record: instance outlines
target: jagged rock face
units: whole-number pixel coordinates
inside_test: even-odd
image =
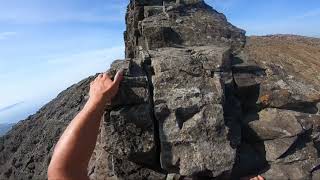
[[[169,172],[174,172],[185,176],[208,172],[213,176],[217,176],[232,169],[235,157],[236,149],[231,147],[227,137],[228,133],[228,129],[225,125],[223,108],[224,98],[223,79],[211,73],[215,71],[214,63],[223,62],[225,54],[229,55],[229,49],[211,46],[203,49],[212,51],[216,54],[210,53],[202,52],[202,56],[196,56],[198,48],[180,49],[176,48],[160,49],[156,51],[151,51],[151,64],[154,70],[152,81],[154,89],[155,116],[159,124],[159,132],[161,144],[161,162],[162,167]],[[219,150],[224,148],[224,151]]]
[[[320,78],[318,73],[319,71],[319,43],[317,39],[308,38],[304,38],[296,36],[273,36],[271,37],[255,37],[249,38],[245,49],[244,53],[238,57],[238,64],[234,66],[237,72],[235,74],[235,80],[239,86],[243,86],[248,87],[250,82],[252,86],[258,84],[259,92],[257,95],[258,103],[263,107],[272,107],[310,113],[312,114],[317,112],[316,104],[320,102]],[[247,71],[248,67],[258,67],[260,70]],[[248,77],[252,75],[252,79]]]
[[[242,124],[243,139],[241,140],[247,144],[240,147],[239,159],[235,166],[234,176],[241,176],[249,174],[261,173],[267,179],[311,179],[316,177],[319,173],[319,124],[320,120],[318,103],[320,99],[319,77],[320,41],[317,39],[295,36],[287,36],[280,35],[276,36],[254,37],[248,38],[246,46],[242,52],[236,56],[233,67],[233,73],[235,82],[238,88],[237,94],[242,104],[244,118],[241,120]],[[246,164],[246,160],[249,162],[247,167],[243,168]],[[252,152],[254,159],[249,159]]]
[[[245,32],[242,30],[237,28],[228,22],[223,14],[219,13],[206,4],[201,0],[187,0],[167,1],[159,0],[157,1],[131,1],[126,17],[127,27],[127,31],[125,32],[126,52],[126,57],[130,58],[137,57],[140,49],[150,50],[165,47],[188,46],[220,45],[222,44],[231,45],[232,50],[237,50],[243,46],[245,42]]]
[[[149,87],[149,102],[144,105],[137,103],[121,110],[112,108],[106,118],[112,122],[110,132],[115,131],[117,141],[107,147],[112,147],[115,151],[108,151],[120,158],[129,159],[133,162],[155,168],[159,168],[171,173],[178,173],[184,176],[198,175],[215,177],[225,173],[230,173],[235,162],[236,146],[231,147],[234,135],[240,136],[240,134],[231,133],[226,124],[224,116],[225,94],[225,83],[221,73],[231,73],[231,52],[240,47],[244,44],[244,31],[237,28],[228,23],[223,15],[213,10],[202,1],[130,1],[126,18],[127,24],[127,30],[125,34],[126,46],[126,56],[131,59],[127,74],[128,78],[135,79],[147,76]],[[152,122],[149,126],[157,129],[142,127],[142,132],[153,132],[147,137],[154,137],[154,144],[144,141],[144,135],[123,134],[122,131],[113,126],[117,120],[124,119],[124,127],[128,126],[128,130],[139,127],[133,119],[132,114],[141,114],[145,116],[139,121]],[[142,142],[154,150],[144,148],[136,142]],[[158,162],[148,159],[148,155],[159,158]],[[120,111],[129,112],[131,116],[127,116]],[[234,125],[231,120],[228,125]],[[116,65],[111,67],[117,69]],[[133,138],[137,141],[130,140]]]
[[[246,41],[244,31],[233,26],[227,22],[225,17],[208,6],[201,0],[131,0],[126,17],[127,29],[125,33],[126,53],[127,60],[115,60],[108,72],[113,77],[118,69],[123,69],[125,76],[117,95],[110,106],[106,106],[95,151],[91,159],[88,175],[93,179],[233,179],[254,174],[261,174],[268,179],[318,179],[320,164],[319,158],[320,148],[320,76],[320,40],[294,36],[249,37]],[[81,109],[86,101],[90,81],[95,77],[90,77],[69,88],[32,116],[16,125],[6,136],[0,138],[0,179],[46,179],[47,168],[54,146],[65,127]]]

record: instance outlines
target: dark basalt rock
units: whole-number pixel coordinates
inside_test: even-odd
[[[224,124],[223,107],[224,96],[223,87],[224,85],[220,77],[211,77],[210,72],[214,70],[216,66],[205,66],[202,64],[213,64],[218,62],[222,62],[223,54],[230,51],[228,48],[222,48],[211,46],[210,50],[215,52],[217,56],[210,56],[204,52],[202,57],[195,58],[192,54],[193,49],[174,49],[176,48],[160,49],[157,51],[151,51],[151,60],[155,75],[151,78],[154,88],[154,94],[155,108],[166,107],[168,112],[165,118],[160,112],[156,112],[156,118],[159,123],[159,133],[161,144],[161,162],[162,167],[169,172],[175,172],[185,176],[201,173],[208,172],[213,176],[217,176],[227,171],[231,170],[234,162],[236,149],[231,147],[228,138],[228,129]],[[219,151],[221,147],[225,151]],[[203,67],[212,67],[207,69]]]
[[[271,108],[260,111],[257,117],[252,117],[255,115],[249,114],[244,120],[247,127],[248,125],[249,138],[253,141],[258,141],[271,140],[280,138],[291,137],[297,136],[303,132],[303,128],[299,122],[297,117],[299,113],[297,113],[288,110],[270,109]]]
[[[220,45],[222,44],[231,46],[234,51],[238,50],[245,45],[245,31],[237,28],[228,22],[223,14],[219,13],[206,4],[202,0],[158,1],[143,2],[132,1],[128,7],[128,11],[126,16],[127,30],[125,33],[126,49],[126,57],[131,58],[137,57],[140,49],[150,50],[163,47],[188,46]]]
[[[233,74],[236,85],[239,89],[236,93],[240,99],[245,117],[242,120],[243,130],[243,141],[252,145],[267,164],[262,168],[248,170],[239,166],[236,172],[242,172],[241,176],[252,174],[261,174],[267,179],[312,179],[313,173],[316,178],[319,167],[319,128],[320,117],[316,114],[318,110],[316,105],[319,101],[319,94],[320,90],[316,79],[312,78],[314,73],[319,71],[318,65],[312,65],[313,59],[304,57],[300,62],[303,53],[298,51],[310,51],[315,47],[320,48],[319,40],[294,36],[271,36],[267,37],[250,37],[242,53],[235,56],[233,66]],[[298,70],[303,63],[306,69],[302,71]],[[320,59],[317,55],[317,50],[314,50],[314,57]],[[240,151],[240,158],[246,152]],[[244,161],[236,163],[243,165]]]
[[[126,15],[127,28],[125,34],[126,60],[115,60],[107,72],[113,78],[118,70],[124,70],[124,79],[119,92],[110,105],[106,105],[95,150],[90,162],[88,173],[91,179],[237,179],[241,177],[256,174],[261,174],[268,179],[318,179],[320,166],[319,158],[320,146],[320,75],[320,40],[296,36],[245,37],[245,32],[229,23],[224,15],[216,11],[200,0],[131,0]],[[47,168],[54,146],[64,129],[84,105],[88,98],[89,83],[95,78],[92,76],[65,90],[56,98],[33,115],[17,124],[8,134],[0,138],[0,179],[46,179]]]

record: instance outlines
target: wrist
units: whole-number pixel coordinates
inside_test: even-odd
[[[110,103],[112,101],[108,99],[110,98],[105,97],[89,97],[87,104],[93,106],[104,106]]]

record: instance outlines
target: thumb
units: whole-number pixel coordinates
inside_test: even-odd
[[[115,76],[113,83],[116,85],[119,85],[120,83],[123,79],[123,71],[121,70],[120,72],[119,70]]]

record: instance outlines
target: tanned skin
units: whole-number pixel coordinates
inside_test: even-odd
[[[89,99],[84,107],[78,115],[73,119],[60,138],[55,148],[48,170],[48,180],[89,180],[87,173],[88,164],[94,150],[98,135],[100,122],[103,115],[106,104],[110,103],[112,98],[118,93],[119,85],[123,78],[123,72],[118,72],[113,81],[110,78],[106,73],[98,75],[98,77],[90,84]],[[264,180],[264,178],[260,176],[240,178],[242,180]]]
[[[106,73],[98,75],[98,77],[90,84],[89,99],[84,107],[78,115],[73,119],[60,138],[55,148],[48,170],[48,180],[88,180],[87,171],[88,164],[95,147],[99,130],[100,122],[103,115],[106,104],[110,103],[112,98],[118,93],[119,85],[123,78],[123,72],[118,72],[113,81],[110,78]]]

